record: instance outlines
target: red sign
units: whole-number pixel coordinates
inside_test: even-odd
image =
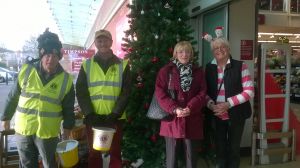
[[[81,65],[83,60],[90,58],[95,54],[95,50],[89,50],[71,49],[62,49],[63,57],[63,58],[60,62],[63,67],[67,72],[71,73],[75,72],[79,72]]]
[[[241,40],[241,44],[240,49],[241,60],[252,60],[253,58],[253,40]]]
[[[64,55],[75,55],[81,57],[89,58],[95,54],[95,50],[88,50],[72,49],[62,49],[63,56]]]
[[[259,14],[258,17],[258,24],[260,25],[265,24],[265,15],[261,14]]]

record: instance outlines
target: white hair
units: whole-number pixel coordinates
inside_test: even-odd
[[[210,46],[213,51],[214,47],[215,46],[219,46],[223,45],[228,48],[230,48],[230,46],[228,40],[224,38],[214,38],[216,39],[212,40]]]

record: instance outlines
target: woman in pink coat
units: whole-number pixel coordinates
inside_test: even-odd
[[[197,158],[197,153],[195,153],[195,147],[203,137],[203,116],[201,110],[206,104],[205,95],[206,97],[206,83],[203,70],[193,63],[193,49],[191,43],[186,41],[182,41],[177,43],[174,49],[172,60],[168,64],[161,68],[157,76],[155,88],[155,95],[159,104],[166,112],[171,113],[169,118],[161,121],[160,135],[165,137],[166,145],[166,162],[167,168],[173,168],[177,167],[178,154],[181,153],[180,150],[184,150],[186,164],[186,168],[196,168]],[[175,99],[172,99],[168,92],[168,88],[174,91],[175,95]]]

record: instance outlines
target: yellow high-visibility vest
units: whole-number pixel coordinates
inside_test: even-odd
[[[122,85],[122,79],[124,70],[128,62],[127,60],[122,60],[121,63],[110,66],[105,74],[98,64],[94,61],[94,57],[83,62],[83,67],[85,71],[87,78],[88,88],[93,107],[96,113],[102,115],[107,115],[111,113],[115,105],[117,99],[120,94]],[[120,119],[126,118],[125,111]]]
[[[35,135],[40,138],[45,139],[59,136],[62,117],[62,107],[61,103],[65,95],[70,91],[72,84],[72,79],[71,75],[65,72],[60,73],[44,86],[35,68],[28,64],[24,64],[20,72],[18,77],[19,84],[21,88],[21,93],[16,111],[15,122],[15,131],[20,134],[25,136],[30,135]]]

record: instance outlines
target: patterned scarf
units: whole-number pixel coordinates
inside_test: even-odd
[[[173,59],[173,62],[177,67],[180,73],[180,84],[183,91],[184,92],[185,92],[189,91],[191,86],[192,80],[193,79],[192,76],[192,63],[189,63],[185,65],[181,63],[175,59],[174,61]]]

